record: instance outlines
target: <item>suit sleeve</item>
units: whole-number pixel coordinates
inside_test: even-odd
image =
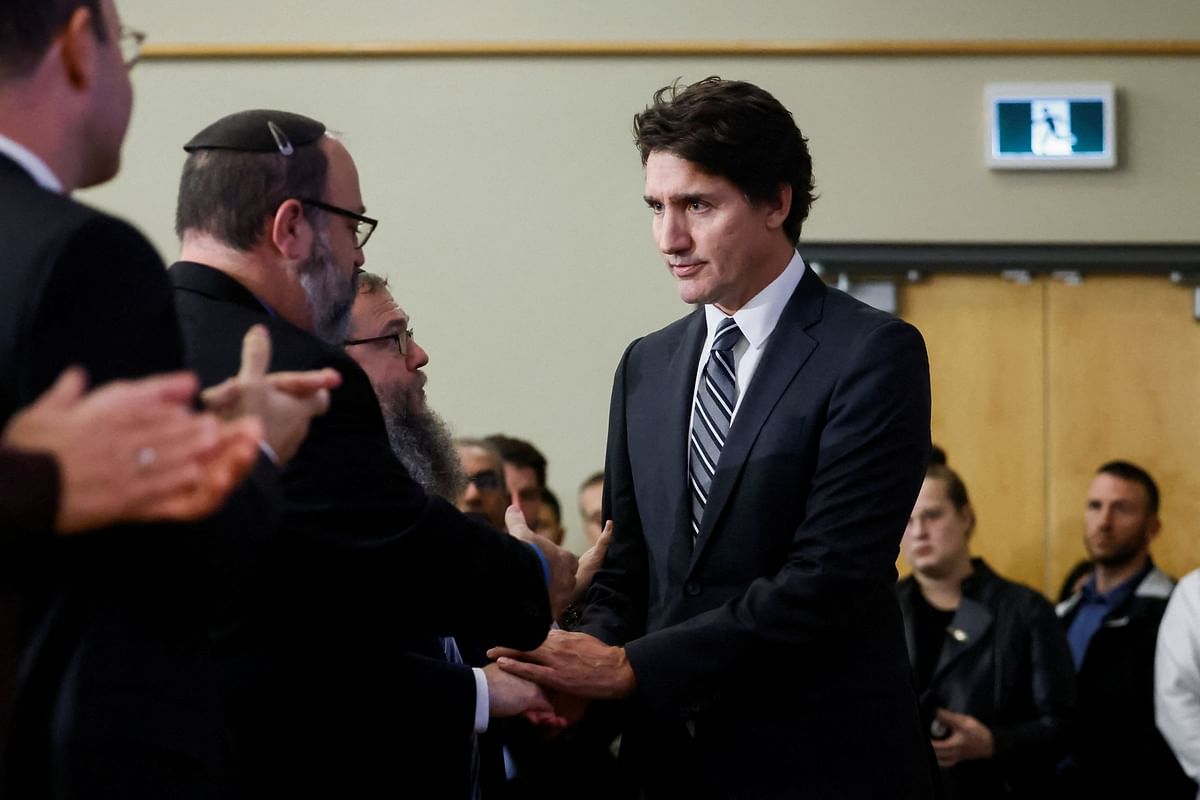
[[[862,336],[856,347],[850,350],[834,384],[817,446],[816,464],[802,522],[795,530],[784,564],[776,574],[755,579],[732,601],[627,643],[626,650],[640,689],[651,705],[663,712],[706,700],[725,690],[743,690],[764,676],[775,675],[799,659],[828,660],[848,650],[838,639],[858,635],[857,651],[869,660],[892,658],[891,632],[879,615],[895,610],[894,581],[899,539],[921,483],[930,444],[930,403],[928,361],[920,333],[899,319],[888,319]],[[610,619],[646,602],[629,579],[646,569],[635,555],[617,596],[606,598]],[[627,546],[608,557],[631,556]]]
[[[338,592],[347,587],[377,607],[394,609],[398,620],[411,629],[463,637],[487,646],[502,645],[532,650],[544,640],[552,618],[540,559],[530,546],[466,516],[440,498],[428,496],[393,455],[380,426],[368,424],[368,411],[378,417],[378,406],[360,409],[355,403],[377,403],[362,374],[346,374],[346,384],[336,391],[333,402],[344,407],[315,421],[311,433],[285,472],[284,530],[299,539],[286,549],[302,560],[301,569],[312,569],[314,584]]]
[[[47,454],[26,452],[0,446],[0,527],[4,532],[0,545],[0,585],[7,585],[12,576],[6,574],[12,565],[22,563],[29,552],[45,546],[51,540],[58,504],[59,474],[55,459]]]
[[[644,635],[648,580],[645,542],[636,500],[626,436],[626,410],[625,393],[626,377],[630,356],[638,341],[627,348],[615,373],[610,409],[602,503],[603,519],[613,520],[613,533],[602,569],[597,572],[586,596],[586,604],[578,629],[595,636],[610,645],[619,645]]]

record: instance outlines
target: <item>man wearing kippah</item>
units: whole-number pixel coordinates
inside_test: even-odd
[[[176,217],[182,259],[170,268],[191,364],[209,384],[236,362],[239,340],[249,326],[265,323],[272,335],[276,369],[336,368],[345,380],[284,475],[284,513],[278,536],[249,564],[229,595],[226,620],[215,631],[229,721],[233,786],[239,796],[322,797],[385,796],[411,786],[433,787],[426,796],[469,798],[473,787],[470,765],[451,759],[445,744],[485,730],[490,717],[552,710],[538,688],[492,667],[474,670],[433,649],[435,635],[457,636],[479,642],[537,645],[573,591],[575,558],[530,531],[516,511],[510,511],[510,536],[464,516],[445,500],[426,495],[393,454],[375,394],[365,373],[343,350],[368,238],[378,223],[366,214],[355,165],[347,149],[316,120],[282,111],[254,110],[229,115],[200,131],[187,145]],[[361,346],[395,347],[390,340]]]

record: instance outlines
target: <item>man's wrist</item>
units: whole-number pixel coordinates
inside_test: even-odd
[[[260,451],[277,467],[281,466],[280,458],[274,448],[264,439],[259,439],[258,444]]]
[[[482,669],[473,667],[472,672],[476,686],[475,697],[475,706],[473,726],[474,733],[479,734],[486,732],[490,718],[489,710],[490,698],[486,677]]]

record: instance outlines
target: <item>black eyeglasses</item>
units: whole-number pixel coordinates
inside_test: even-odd
[[[379,336],[357,339],[344,340],[343,345],[348,346],[371,343],[388,340],[394,341],[397,349],[401,355],[407,357],[410,351],[414,333],[413,329],[409,328],[401,333],[396,333]]]
[[[467,476],[468,483],[474,484],[479,491],[495,491],[501,489],[501,482],[499,474],[493,470],[484,470]]]
[[[122,25],[117,36],[122,58],[127,68],[131,69],[141,59],[141,47],[147,35],[138,30]]]
[[[354,229],[358,249],[364,247],[378,224],[378,220],[320,201],[311,199],[298,198],[301,203],[320,209],[327,212],[343,216],[355,221],[356,225]]]

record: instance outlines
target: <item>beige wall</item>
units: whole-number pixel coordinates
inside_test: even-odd
[[[573,496],[578,481],[601,464],[611,371],[628,341],[685,313],[650,241],[629,120],[656,88],[680,75],[687,82],[713,73],[760,82],[792,109],[811,143],[821,195],[804,235],[812,239],[980,241],[1187,241],[1196,240],[1200,58],[954,58],[564,58],[184,62],[146,61],[133,72],[138,98],[120,178],[84,197],[129,217],[147,232],[168,260],[176,253],[171,219],[183,140],[220,115],[248,107],[275,107],[309,113],[343,133],[359,164],[368,210],[383,221],[368,248],[368,268],[390,275],[431,359],[429,400],[465,436],[503,430],[535,440],[551,460],[551,485],[565,501],[572,545],[581,543]],[[1172,38],[1200,36],[1200,5],[1191,0],[1143,4],[1081,0],[1065,2],[832,2],[753,3],[701,2],[395,2],[391,0],[264,2],[213,0],[198,6],[147,0],[118,0],[127,23],[147,30],[155,43],[251,42],[458,41]],[[982,88],[987,81],[1112,80],[1120,90],[1120,168],[1111,172],[1076,174],[992,173],[983,166]]]

